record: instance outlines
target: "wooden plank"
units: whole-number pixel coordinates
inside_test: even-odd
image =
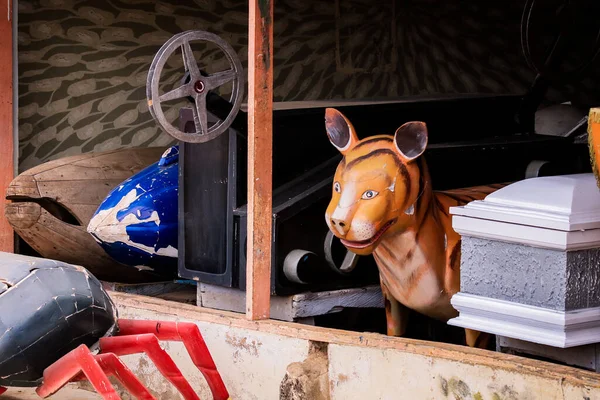
[[[14,149],[13,130],[13,69],[12,30],[12,0],[0,0],[0,121],[0,188],[2,195],[2,201],[0,201],[0,251],[10,252],[14,252],[14,235],[11,227],[4,215],[5,204],[4,195],[6,189],[14,177],[14,161],[13,153]]]
[[[439,359],[497,369],[510,373],[559,381],[564,384],[600,389],[600,375],[593,372],[512,355],[456,345],[381,335],[376,333],[347,331],[273,320],[250,321],[239,314],[218,310],[211,310],[185,304],[179,304],[158,299],[113,292],[109,294],[120,310],[127,310],[127,314],[136,313],[144,315],[151,313],[161,313],[161,318],[200,323],[217,324],[225,326],[228,332],[233,332],[237,329],[242,329],[294,338],[340,345],[346,345],[370,348],[399,350],[405,353],[421,355],[431,358],[431,364]]]
[[[185,284],[172,281],[134,284],[127,284],[103,281],[102,285],[105,290],[138,295],[154,297],[170,301],[196,305],[196,285]]]
[[[339,312],[346,308],[383,308],[384,304],[379,284],[362,288],[345,289],[330,291],[302,293],[290,296],[272,296],[270,303],[270,318],[285,321],[298,321],[299,319]],[[202,283],[198,283],[198,306],[241,313],[244,312],[244,306],[246,299],[246,293],[241,290]]]
[[[169,293],[186,290],[191,286],[171,281],[166,281],[146,283],[132,284],[102,281],[102,283],[105,290],[138,295],[156,297]]]
[[[248,205],[247,278],[246,316],[251,320],[268,319],[270,307],[272,224],[272,139],[273,73],[273,0],[249,0],[249,8],[248,85],[249,90],[248,99]]]
[[[147,148],[124,149],[106,152],[88,153],[47,162],[22,173],[10,183],[6,191],[7,198],[23,201],[27,199],[50,199],[57,202],[72,213],[83,227],[87,227],[91,217],[110,191],[139,171],[158,161],[166,148],[159,147]]]

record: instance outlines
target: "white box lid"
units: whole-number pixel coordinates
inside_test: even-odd
[[[568,249],[600,246],[600,190],[592,173],[582,174],[542,177],[523,180],[509,185],[489,195],[483,200],[474,201],[464,206],[450,208],[450,212],[453,216],[453,227],[458,233],[530,244],[545,247]],[[550,242],[545,244],[549,237],[554,237]]]

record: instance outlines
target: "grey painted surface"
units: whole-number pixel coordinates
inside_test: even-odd
[[[600,249],[590,249],[590,250],[567,252],[567,279],[566,306],[567,310],[600,306]]]
[[[563,311],[600,306],[600,250],[596,249],[566,252],[463,236],[462,241],[461,268],[461,292]]]

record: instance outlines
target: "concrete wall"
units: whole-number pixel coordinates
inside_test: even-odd
[[[295,324],[270,321],[253,322],[245,319],[242,315],[203,309],[193,306],[117,293],[111,293],[123,318],[195,321],[200,328],[233,399],[312,399],[386,399],[403,400],[440,399],[507,400],[600,399],[600,375],[585,371],[503,354],[471,349],[465,347],[398,338],[391,338],[376,334],[348,332]],[[126,356],[125,361],[161,400],[181,398],[159,374],[145,356]],[[198,391],[201,398],[211,398],[203,379],[191,363],[181,344],[169,343],[164,346]],[[323,357],[314,364],[325,366],[327,373],[323,376],[316,373],[306,380],[298,379],[298,371],[311,372],[311,363],[305,360],[316,347]],[[308,381],[329,389],[316,394],[302,395]]]

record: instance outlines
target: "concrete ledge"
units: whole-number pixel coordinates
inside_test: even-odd
[[[465,399],[482,399],[575,400],[600,398],[600,375],[592,372],[511,355],[459,346],[393,337],[370,333],[344,331],[271,320],[252,321],[239,314],[121,293],[111,293],[122,318],[146,319],[169,321],[192,321],[198,325],[229,391],[232,399],[281,400],[281,388],[289,379],[289,368],[305,363],[315,345],[327,353],[326,367],[329,382],[328,393],[321,393],[333,400],[358,399],[395,399],[399,400],[460,398]],[[133,355],[123,357],[125,363],[150,389],[160,400],[180,399],[179,396],[145,356]],[[180,343],[161,342],[188,379],[201,398],[211,398],[206,384]],[[324,378],[318,370],[310,370]]]
[[[104,398],[95,392],[92,392],[88,390],[80,389],[75,386],[77,384],[69,384],[48,399],[55,400],[101,400]],[[9,388],[8,391],[1,395],[2,400],[40,400],[40,398],[35,391],[35,388]]]
[[[480,296],[462,293],[458,293],[451,298],[452,305],[459,311],[460,316],[447,322],[451,325],[478,330],[485,326],[486,332],[498,335],[561,348],[573,347],[600,342],[600,307],[574,311],[559,311]]]

